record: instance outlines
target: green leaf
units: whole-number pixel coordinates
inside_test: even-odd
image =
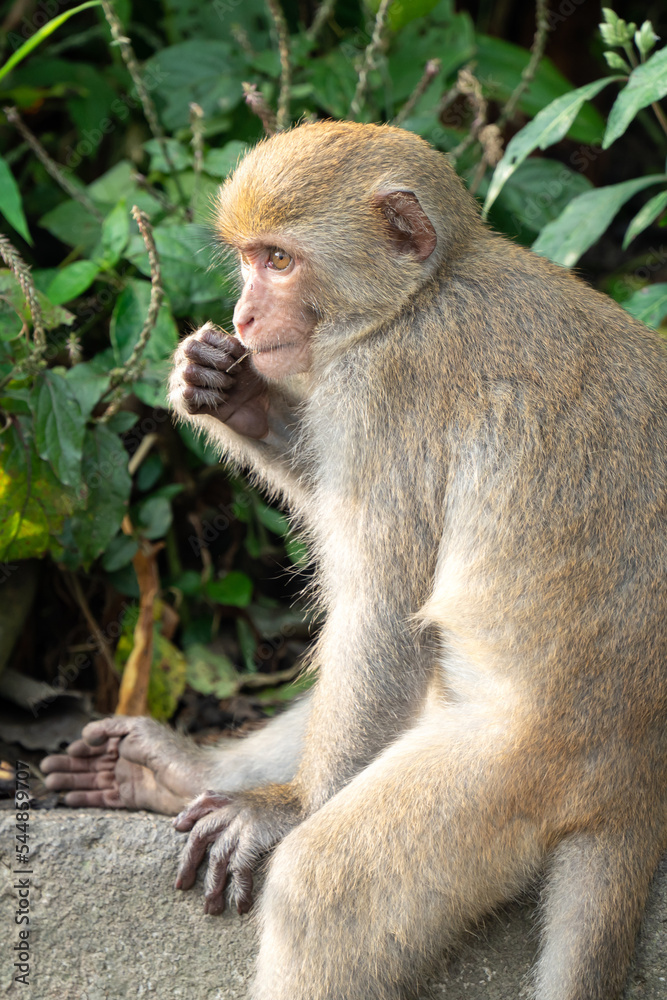
[[[658,35],[654,31],[651,21],[645,20],[639,30],[635,32],[634,38],[635,44],[641,55],[645,59],[648,54],[654,47],[656,43],[660,40]]]
[[[110,336],[116,364],[120,365],[128,359],[139,337],[148,312],[151,292],[150,282],[132,278],[116,301],[110,327]],[[163,303],[160,309],[155,327],[152,331],[143,356],[150,361],[160,362],[170,358],[178,343],[178,332],[167,305]]]
[[[163,154],[161,143],[156,139],[150,139],[144,143],[143,147],[150,157],[150,170],[160,173],[168,174],[174,171],[178,172],[183,171],[191,167],[193,162],[192,150],[174,138],[167,138],[163,140],[166,146],[168,154],[171,160],[171,165],[168,164]]]
[[[58,239],[68,246],[81,248],[83,252],[91,251],[99,242],[101,235],[101,223],[83,205],[73,199],[64,202],[51,211],[47,213],[39,220],[39,224]]]
[[[123,517],[127,512],[132,480],[127,469],[128,455],[119,438],[106,425],[98,424],[86,432],[84,445],[82,470],[85,494],[85,509],[74,513],[65,526],[62,539],[65,550],[64,560],[72,569],[82,564],[87,567],[105,551],[119,530]]]
[[[626,60],[616,52],[610,51],[605,51],[603,54],[608,66],[612,69],[621,71],[629,76],[632,71],[632,68]]]
[[[222,148],[210,150],[204,157],[203,171],[216,178],[226,178],[235,168],[240,159],[244,156],[248,149],[248,144],[238,140],[231,140]]]
[[[0,340],[11,340],[20,333],[23,325],[31,323],[31,313],[20,284],[12,272],[3,268],[0,272],[0,300],[7,306],[7,310],[0,318]],[[71,313],[59,306],[54,305],[45,295],[38,291],[37,298],[41,308],[44,325],[47,330],[62,325],[71,325],[75,318]],[[13,319],[12,314],[20,319]]]
[[[17,232],[32,246],[33,242],[23,210],[20,192],[12,173],[4,158],[0,156],[0,211]]]
[[[196,223],[176,226],[157,226],[154,230],[155,241],[161,267],[163,282],[175,315],[190,315],[193,305],[220,300],[228,290],[225,279],[219,267],[212,267],[213,261],[209,233]],[[150,267],[145,246],[140,237],[136,236],[131,240],[126,256],[146,276],[150,276]]]
[[[289,530],[289,523],[287,518],[283,513],[268,505],[258,498],[255,499],[255,509],[258,519],[264,526],[277,535],[282,536],[286,534]]]
[[[108,387],[110,379],[108,374],[99,372],[91,362],[83,362],[76,365],[65,373],[66,380],[78,402],[84,417],[88,417]]]
[[[136,540],[130,536],[121,533],[115,535],[108,544],[102,558],[101,562],[104,569],[108,572],[114,572],[128,565],[132,560],[138,549],[138,544]]]
[[[65,519],[72,511],[75,500],[74,495],[57,480],[48,464],[40,460],[30,435],[30,420],[19,418],[0,436],[0,561],[6,561],[43,556],[49,550],[59,553],[56,537],[60,532]]]
[[[557,263],[570,267],[575,265],[584,252],[595,243],[605,231],[620,208],[635,194],[647,187],[667,180],[667,175],[653,175],[599,188],[581,195],[573,200],[556,220],[545,227],[533,246],[533,250]]]
[[[190,425],[179,423],[177,427],[179,435],[186,445],[189,451],[193,453],[200,461],[206,465],[218,465],[220,462],[220,450],[215,446],[207,442],[207,437],[203,434],[197,434]]]
[[[171,586],[180,591],[187,596],[195,596],[200,594],[202,589],[202,581],[201,574],[193,570],[186,570],[173,580]]]
[[[623,308],[640,321],[653,328],[658,328],[667,314],[667,283],[657,283],[638,290],[622,303]]]
[[[167,532],[172,522],[172,512],[169,500],[160,496],[148,498],[137,506],[138,516],[138,528],[145,537],[152,540],[163,538]]]
[[[239,63],[229,42],[215,39],[191,39],[160,50],[144,64],[144,78],[155,81],[154,91],[164,102],[161,117],[167,129],[172,130],[189,126],[189,104],[194,101],[201,106],[207,120],[238,106],[242,100],[242,77]]]
[[[86,0],[88,1],[59,15],[41,27],[18,49],[14,52],[0,70],[0,80],[5,76],[40,44],[72,16],[86,9],[100,5],[100,0]]]
[[[130,219],[126,199],[122,198],[104,220],[102,228],[101,251],[101,265],[106,269],[113,267],[119,260],[128,243],[130,234]]]
[[[602,12],[606,23],[599,24],[599,29],[603,40],[607,46],[623,46],[630,42],[636,30],[636,24],[633,22],[628,23],[621,19],[611,8],[602,8]]]
[[[81,468],[83,441],[85,432],[85,420],[78,402],[65,378],[52,369],[42,373],[36,380],[32,391],[31,404],[35,422],[35,444],[40,457],[49,462],[55,473],[63,484],[78,488],[81,478]]]
[[[658,218],[667,207],[667,189],[651,198],[639,211],[630,223],[626,232],[623,242],[623,249],[626,249],[635,237],[653,223],[656,218]]]
[[[440,0],[410,0],[410,3],[395,3],[390,6],[387,15],[387,22],[393,31],[398,31],[411,21],[429,14],[438,4]],[[375,15],[378,10],[380,0],[366,0],[366,4]]]
[[[153,627],[153,650],[148,689],[148,705],[151,716],[160,720],[166,720],[174,714],[179,700],[185,688],[187,667],[185,657],[182,652],[161,634],[159,623],[157,620]],[[134,645],[134,630],[138,617],[138,607],[133,607],[124,615],[121,635],[116,648],[115,660],[121,670],[125,665]],[[159,601],[156,605],[156,614],[160,616],[161,610]]]
[[[506,183],[492,209],[490,219],[493,227],[530,245],[542,229],[550,222],[557,218],[573,198],[593,188],[591,182],[581,173],[572,170],[561,162],[544,157],[534,157],[524,161]]]
[[[219,580],[211,581],[206,585],[205,590],[208,597],[217,603],[237,607],[245,607],[249,604],[252,597],[253,585],[252,580],[244,573],[237,571],[230,571],[226,576]]]
[[[475,74],[482,84],[486,95],[492,99],[505,102],[519,83],[530,58],[529,52],[521,47],[502,40],[483,35],[477,35],[477,55],[478,65],[475,70]],[[556,68],[548,58],[543,58],[533,81],[520,100],[519,109],[532,118],[559,97],[572,93],[572,85]],[[572,140],[589,144],[598,144],[604,129],[604,121],[592,105],[585,103],[579,114],[571,125],[568,134]]]
[[[46,293],[51,302],[58,305],[71,301],[83,293],[92,283],[98,274],[100,269],[98,265],[92,261],[80,260],[67,265],[58,271],[50,283]]]
[[[651,103],[661,100],[667,93],[667,46],[658,51],[644,63],[633,70],[627,84],[617,97],[610,113],[604,138],[601,148],[606,149],[624,133],[638,112]]]
[[[237,691],[239,687],[239,676],[231,660],[226,656],[214,653],[202,644],[197,643],[189,646],[187,655],[186,681],[195,690],[205,695],[213,695],[219,699],[232,697]]]
[[[531,122],[518,132],[510,141],[502,158],[495,169],[484,206],[484,216],[488,213],[504,184],[523,161],[538,147],[543,150],[564,138],[585,102],[593,98],[605,87],[619,77],[606,77],[569,92],[558,98],[540,111]]]

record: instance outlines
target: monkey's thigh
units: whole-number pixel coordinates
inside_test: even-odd
[[[447,713],[436,711],[402,738],[281,843],[272,860],[261,904],[262,934],[257,978],[252,996],[258,1000],[353,1000],[387,1000],[416,996],[419,987],[459,930],[520,888],[543,860],[538,830],[522,815],[511,780],[517,764],[508,736],[497,747],[483,734],[447,739]]]

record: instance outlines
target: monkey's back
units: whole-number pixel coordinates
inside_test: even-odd
[[[630,737],[634,746],[643,732],[654,748],[657,731],[664,765],[667,705],[667,355],[657,335],[569,273],[497,237],[491,237],[443,276],[436,309],[443,332],[435,368],[442,383],[433,392],[450,392],[450,435],[445,524],[429,617],[440,625],[451,648],[523,683],[534,693],[535,718],[552,717],[554,701],[560,705],[563,735],[576,740]]]

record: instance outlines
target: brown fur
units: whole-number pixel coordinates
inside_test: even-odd
[[[262,143],[246,157],[220,194],[217,222],[221,240],[242,251],[280,246],[300,267],[295,315],[313,314],[308,373],[261,389],[271,431],[259,441],[241,437],[206,411],[199,415],[183,404],[187,341],[177,357],[171,396],[176,412],[219,442],[224,453],[269,489],[288,498],[310,539],[327,619],[315,653],[319,674],[290,781],[243,793],[194,827],[182,872],[190,879],[208,837],[219,835],[208,899],[219,899],[221,870],[243,902],[243,879],[259,853],[291,828],[274,853],[261,906],[263,932],[254,1000],[395,1000],[412,997],[461,929],[516,892],[546,866],[543,951],[534,977],[537,1000],[614,1000],[622,986],[652,871],[667,842],[667,539],[667,361],[658,337],[574,275],[490,232],[444,157],[414,135],[393,128],[330,122],[303,126]]]

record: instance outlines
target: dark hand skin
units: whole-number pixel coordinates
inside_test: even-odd
[[[264,438],[268,432],[268,417],[269,398],[266,382],[255,372],[250,357],[238,362],[248,350],[240,341],[208,326],[203,329],[198,339],[192,339],[182,348],[189,363],[183,371],[183,378],[188,387],[183,391],[183,403],[190,414],[213,416],[241,435],[256,439]]]

